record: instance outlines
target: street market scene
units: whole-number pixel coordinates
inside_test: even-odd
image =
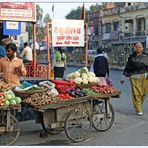
[[[80,1],[79,3],[69,2],[65,3],[53,2],[46,3],[34,2],[21,2],[17,3],[15,2],[0,2],[0,102],[0,145],[3,146],[38,146],[45,145],[53,146],[57,145],[78,146],[117,146],[137,146],[148,146],[148,141],[147,135],[148,103],[148,33],[148,3],[144,2],[100,2]],[[61,19],[58,13],[58,6],[62,6],[69,7],[69,11]]]

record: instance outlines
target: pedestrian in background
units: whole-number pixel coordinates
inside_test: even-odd
[[[104,55],[102,49],[100,48],[98,48],[97,51],[98,54],[94,61],[93,68],[95,74],[98,78],[99,80],[99,84],[102,85],[112,85],[111,82],[111,78],[110,80],[110,84],[108,81],[107,83],[107,78],[109,78],[109,67],[107,59]],[[99,105],[99,101],[98,100],[94,100],[93,103],[93,108],[94,112],[98,112],[99,108],[98,103]],[[111,117],[110,113],[109,102],[110,104],[109,99],[107,99],[107,108],[108,112],[107,117],[109,118]]]
[[[53,63],[54,71],[54,75],[55,79],[63,79],[64,75],[64,71],[66,70],[66,57],[67,59],[65,52],[64,54],[64,49],[63,49],[60,47],[58,47],[55,53],[54,60],[54,65]]]
[[[109,67],[107,59],[104,55],[101,48],[98,48],[97,51],[98,54],[94,61],[93,68],[95,74],[99,79],[101,85],[108,85],[106,81],[106,78],[109,77]]]
[[[30,63],[34,60],[33,59],[32,49],[29,47],[27,42],[24,43],[24,48],[21,54],[20,55],[21,58],[24,58],[23,62],[26,63]]]
[[[126,66],[123,72],[123,76],[124,75],[129,78],[131,84],[132,92],[132,97],[134,108],[138,116],[143,114],[142,109],[142,105],[144,101],[145,97],[148,92],[148,54],[145,53],[143,47],[141,43],[137,43],[135,46],[135,50],[134,53],[129,56]],[[124,80],[122,80],[121,83],[122,85],[124,82]]]

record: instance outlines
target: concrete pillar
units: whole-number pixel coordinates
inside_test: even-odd
[[[111,32],[113,32],[114,31],[113,22],[111,22]]]
[[[144,19],[142,19],[142,26],[141,31],[144,31],[144,27],[145,23],[144,25]]]
[[[145,18],[145,34],[148,35],[148,16],[146,17]]]
[[[133,37],[135,37],[137,30],[136,18],[134,16],[133,21]]]
[[[125,18],[122,17],[120,21],[121,22],[120,27],[121,27],[120,30],[122,33],[123,35],[125,32]]]

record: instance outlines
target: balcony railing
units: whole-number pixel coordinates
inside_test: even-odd
[[[132,33],[130,32],[126,33],[123,35],[126,37],[132,37]]]
[[[143,31],[137,31],[136,34],[136,36],[145,36],[145,32]]]

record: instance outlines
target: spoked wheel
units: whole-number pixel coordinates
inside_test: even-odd
[[[0,132],[0,145],[12,145],[18,138],[20,134],[20,127],[17,119],[12,115],[10,115],[10,126],[8,127],[8,131],[6,131],[7,124],[6,119],[6,115],[2,116],[0,116],[0,121],[1,119],[0,123],[0,127],[2,130]]]
[[[44,117],[47,115],[43,113],[42,116],[42,124],[41,122],[43,130],[48,133],[54,135],[59,133],[63,131],[63,128],[59,128],[51,129],[50,126],[50,121],[49,121],[51,119]],[[48,120],[48,119],[49,119],[49,120]]]
[[[65,121],[65,132],[68,138],[73,141],[75,142],[79,142],[85,140],[88,136],[90,133],[92,125],[91,117],[87,110],[85,109],[74,109],[72,110],[71,110]]]
[[[106,112],[105,105],[105,101],[102,101],[98,103],[98,109],[96,113],[94,113],[92,120],[92,124],[95,130],[102,132],[108,130],[112,125],[114,121],[115,117],[115,115],[113,107],[111,104],[109,104],[107,114]]]

